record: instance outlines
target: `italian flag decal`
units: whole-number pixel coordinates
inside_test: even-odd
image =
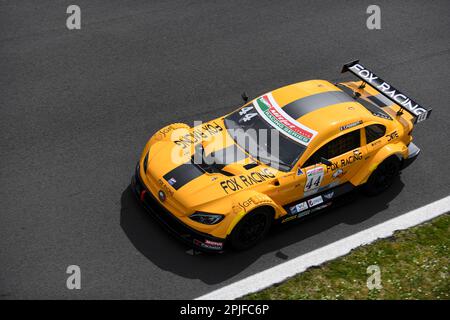
[[[308,145],[317,132],[301,124],[291,117],[278,106],[271,93],[258,97],[254,102],[255,108],[262,117],[269,123],[279,131],[290,138],[304,145]]]

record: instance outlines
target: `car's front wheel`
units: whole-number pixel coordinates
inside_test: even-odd
[[[366,183],[363,187],[363,190],[367,195],[372,196],[379,194],[387,189],[391,186],[395,179],[399,174],[401,164],[399,159],[395,156],[391,156],[383,161],[371,175]]]
[[[263,239],[269,230],[273,219],[273,215],[271,210],[268,208],[261,207],[263,208],[258,208],[253,211],[249,213],[244,217],[241,220],[235,227],[230,235],[229,241],[232,247],[237,250],[244,250],[249,248],[253,246]]]

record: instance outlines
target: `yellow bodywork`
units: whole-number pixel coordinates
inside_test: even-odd
[[[287,172],[275,169],[262,163],[245,170],[244,165],[255,162],[250,156],[237,163],[232,163],[223,168],[229,175],[206,172],[176,190],[164,177],[167,173],[190,160],[195,150],[195,146],[200,140],[206,153],[225,148],[235,143],[228,135],[223,116],[193,127],[178,123],[169,125],[155,133],[145,146],[140,159],[139,174],[142,181],[155,198],[158,199],[158,192],[163,191],[167,197],[161,204],[178,219],[191,228],[218,238],[225,239],[243,216],[260,206],[266,206],[272,208],[274,219],[279,219],[288,214],[283,207],[305,197],[306,174],[299,174],[299,170],[304,173],[313,168],[322,167],[325,173],[321,182],[322,187],[336,181],[340,184],[348,182],[355,186],[365,183],[370,175],[385,158],[394,155],[404,160],[408,155],[408,145],[412,139],[413,117],[408,113],[396,114],[400,107],[392,102],[382,109],[391,116],[392,120],[376,117],[357,101],[330,105],[308,113],[295,120],[318,133],[308,145],[305,151],[291,171]],[[306,160],[323,145],[350,130],[361,129],[371,124],[383,124],[386,128],[386,135],[368,144],[366,142],[365,130],[361,130],[361,148],[328,160],[338,165],[333,169],[343,169],[343,174],[337,178],[333,176],[337,170],[332,170],[322,163],[307,167],[302,166]],[[282,107],[296,100],[316,94],[331,91],[341,91],[341,89],[328,81],[320,80],[311,80],[282,87],[271,92],[272,97]],[[208,225],[194,221],[189,216],[196,211],[221,214],[226,217],[218,224]],[[368,85],[360,89],[361,81],[339,84],[359,93],[361,99],[380,94]],[[351,123],[360,123],[347,130],[339,129]],[[254,100],[243,105],[250,105]]]

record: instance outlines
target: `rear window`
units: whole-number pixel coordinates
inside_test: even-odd
[[[369,143],[374,141],[384,136],[386,131],[386,127],[384,125],[378,124],[374,124],[366,127],[365,128],[366,138],[366,142]]]

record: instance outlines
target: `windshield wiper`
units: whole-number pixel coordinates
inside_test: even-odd
[[[273,164],[276,164],[278,168],[284,167],[285,170],[282,171],[288,171],[292,168],[290,166],[281,161],[263,157],[259,156],[257,156],[256,159],[260,162],[262,163],[270,166],[273,167]]]

